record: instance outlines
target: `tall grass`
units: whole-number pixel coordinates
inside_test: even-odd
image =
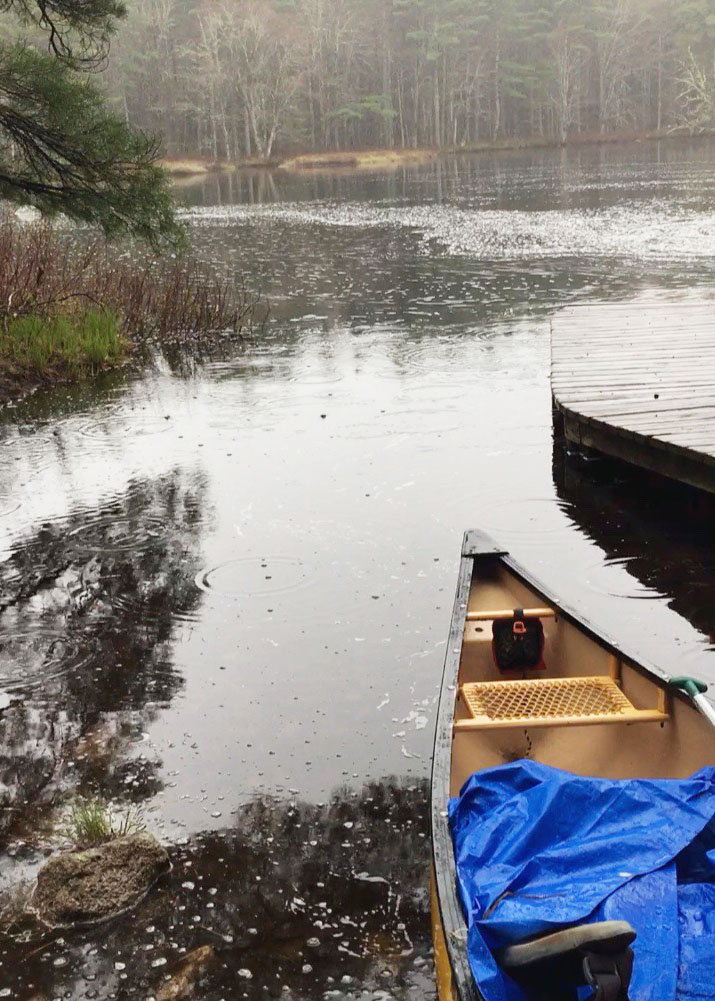
[[[108,366],[118,364],[127,354],[128,344],[121,332],[119,322],[113,313],[92,309],[73,315],[61,314],[44,318],[38,314],[20,315],[9,320],[5,329],[0,331],[0,364],[14,373],[35,377],[45,376],[50,372],[60,375],[78,375],[96,372]]]
[[[116,364],[127,358],[141,359],[150,347],[201,354],[211,344],[250,334],[260,312],[258,304],[244,289],[216,275],[210,268],[191,258],[155,258],[81,234],[72,235],[46,222],[21,225],[13,215],[0,216],[0,377],[21,379],[80,375]]]
[[[115,816],[106,802],[96,800],[81,800],[73,805],[68,815],[64,833],[76,847],[92,847],[120,837],[143,832],[146,828],[140,813],[136,808],[131,807],[120,816]]]

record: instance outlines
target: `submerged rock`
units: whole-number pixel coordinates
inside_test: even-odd
[[[153,883],[169,868],[169,858],[164,848],[149,834],[144,832],[115,839],[97,847],[85,850],[57,854],[51,857],[39,873],[33,904],[42,919],[50,924],[61,925],[99,921],[110,917],[131,907],[140,900]]]

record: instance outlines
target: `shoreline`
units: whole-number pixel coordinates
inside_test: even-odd
[[[566,150],[598,146],[649,142],[695,140],[711,138],[715,132],[705,132],[694,134],[664,130],[657,130],[639,132],[633,131],[598,133],[586,133],[563,140],[536,137],[520,138],[479,142],[459,146],[445,147],[441,152],[454,155],[486,152],[517,151],[535,149]]]
[[[93,383],[104,376],[141,371],[143,366],[133,364],[131,358],[125,357],[120,361],[103,365],[95,371],[72,374],[53,368],[42,374],[9,376],[0,371],[0,419],[4,413],[27,400],[37,392],[50,391],[63,386],[67,387]]]
[[[360,170],[366,171],[418,166],[442,157],[535,150],[566,150],[628,143],[688,141],[712,138],[714,131],[694,133],[652,130],[643,132],[630,131],[602,133],[585,133],[562,140],[546,137],[519,137],[480,141],[456,146],[409,148],[384,148],[295,153],[287,156],[253,157],[240,159],[234,162],[217,161],[207,158],[177,155],[157,161],[174,179],[201,178],[223,173],[247,170],[281,170],[298,173],[310,173],[319,171]]]

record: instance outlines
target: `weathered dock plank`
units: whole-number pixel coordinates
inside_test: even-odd
[[[715,300],[695,302],[664,302],[584,305],[566,308],[553,317],[551,327],[551,382],[555,411],[561,415],[566,438],[582,447],[593,449],[715,493]]]

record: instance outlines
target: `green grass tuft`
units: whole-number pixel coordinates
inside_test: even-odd
[[[16,316],[8,321],[5,330],[0,329],[0,373],[3,368],[16,375],[45,378],[51,372],[60,377],[93,373],[105,367],[118,364],[127,354],[127,344],[122,335],[119,320],[109,311],[91,309],[77,314],[59,314],[48,317],[32,314]]]
[[[86,847],[100,844],[121,837],[142,832],[145,828],[140,811],[136,808],[130,807],[121,816],[115,816],[108,805],[100,800],[80,800],[71,808],[64,833],[77,847]]]

